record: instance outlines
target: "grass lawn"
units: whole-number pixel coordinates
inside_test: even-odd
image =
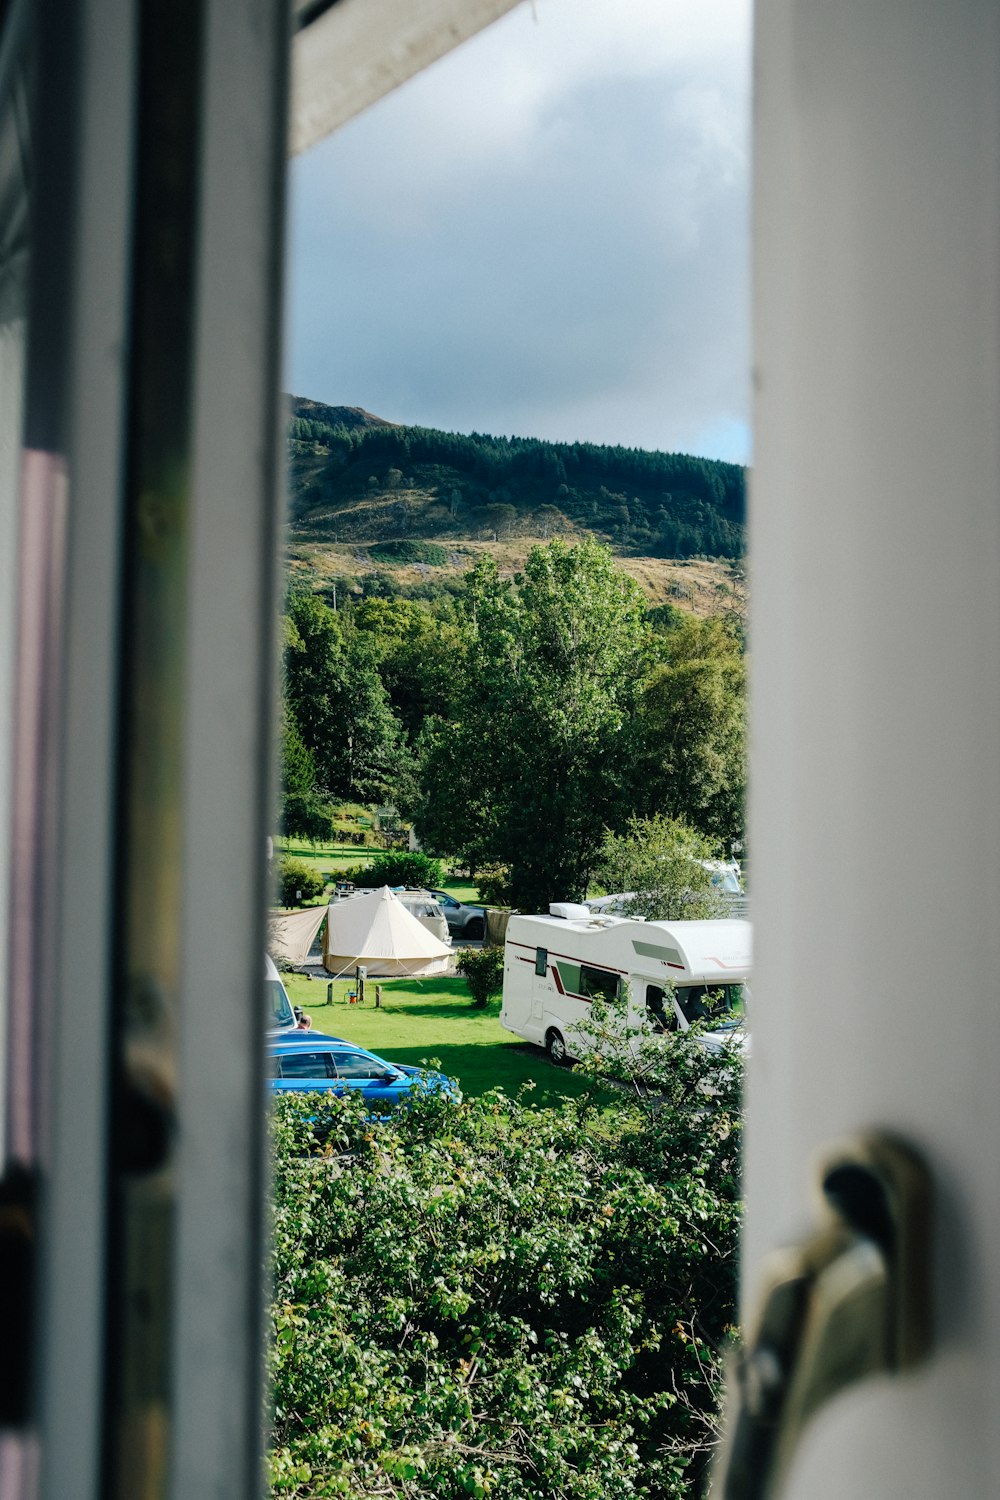
[[[343,868],[356,868],[369,864],[375,854],[381,852],[370,847],[331,843],[314,843],[298,838],[275,839],[275,854],[282,854],[316,867],[321,872]]]
[[[461,902],[476,905],[481,904],[477,886],[464,880],[453,880],[447,875],[439,888],[451,895]]]
[[[495,1005],[485,1011],[472,1009],[464,978],[439,976],[382,981],[382,1008],[374,1007],[374,981],[367,981],[365,1007],[350,1006],[345,997],[350,986],[343,980],[333,981],[333,1005],[326,1004],[327,982],[289,974],[282,975],[292,1001],[311,1015],[315,1029],[342,1037],[397,1062],[417,1065],[434,1060],[446,1074],[458,1079],[465,1094],[478,1095],[497,1085],[512,1095],[529,1080],[536,1085],[531,1101],[539,1105],[557,1104],[562,1097],[588,1092],[589,1080],[570,1069],[554,1067],[542,1050],[521,1042],[500,1026]]]
[[[334,843],[315,843],[299,838],[281,838],[275,840],[274,846],[276,855],[284,854],[310,865],[314,865],[318,872],[326,873],[335,869],[355,869],[369,865],[379,855],[386,851],[377,848]],[[460,901],[475,904],[479,903],[478,888],[466,880],[453,880],[445,878],[440,888],[446,891]]]

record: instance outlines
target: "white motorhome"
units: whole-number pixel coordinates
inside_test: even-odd
[[[511,916],[506,935],[501,1025],[515,1034],[545,1047],[555,1062],[580,1055],[586,1047],[585,1027],[594,998],[616,999],[628,988],[632,1019],[648,1016],[663,1030],[687,1030],[696,1021],[719,1015],[718,1031],[732,1030],[738,1023],[742,1007],[742,992],[751,975],[751,924],[743,919],[668,922],[582,914],[563,917],[552,915]]]

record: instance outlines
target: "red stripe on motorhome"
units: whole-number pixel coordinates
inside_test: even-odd
[[[588,964],[588,960],[581,959],[579,955],[572,955],[545,948],[546,953],[553,957],[560,958],[572,963],[583,964],[619,974],[625,974],[629,971],[606,963],[596,963]],[[521,947],[533,952],[539,947],[543,947],[543,944],[530,945],[507,939],[511,946]]]

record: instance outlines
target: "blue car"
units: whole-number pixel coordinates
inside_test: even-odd
[[[268,1044],[271,1071],[270,1088],[273,1093],[326,1091],[341,1094],[355,1093],[382,1112],[406,1101],[413,1092],[435,1092],[458,1103],[462,1097],[456,1082],[440,1072],[390,1062],[341,1039],[308,1031],[273,1038]]]

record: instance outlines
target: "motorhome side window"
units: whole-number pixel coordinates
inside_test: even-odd
[[[619,979],[617,974],[605,970],[582,965],[580,972],[580,994],[589,998],[598,998],[611,1001],[618,997],[619,989]]]
[[[535,972],[536,976],[543,977],[547,974],[548,952],[546,948],[536,947]]]

